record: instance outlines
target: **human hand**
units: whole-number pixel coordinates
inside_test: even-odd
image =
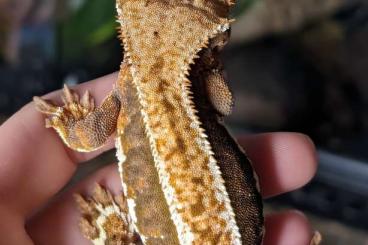
[[[68,244],[90,244],[79,231],[78,222],[80,215],[73,198],[73,193],[92,193],[96,182],[108,187],[111,191],[117,194],[121,191],[120,181],[116,165],[110,165],[98,171],[65,192],[57,194],[68,182],[76,171],[78,164],[93,158],[105,151],[112,148],[114,144],[111,140],[101,149],[91,153],[80,153],[72,151],[64,145],[54,130],[44,128],[44,117],[36,111],[34,104],[30,103],[24,107],[3,124],[0,128],[0,211],[1,222],[0,229],[1,244],[52,244],[57,245]],[[304,185],[314,176],[316,169],[315,149],[313,143],[304,135],[293,133],[268,133],[256,135],[239,137],[239,142],[246,150],[259,176],[262,194],[264,198],[291,191]],[[308,245],[312,237],[312,231],[307,219],[300,212],[292,211],[287,211],[282,213],[266,215],[265,220],[266,230],[264,245]],[[117,80],[117,74],[112,74],[93,81],[85,83],[73,88],[80,93],[88,89],[92,93],[98,105],[104,97],[111,90],[113,82]],[[61,104],[59,90],[44,97]]]

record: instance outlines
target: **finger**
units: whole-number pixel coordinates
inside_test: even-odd
[[[19,214],[14,214],[11,210],[7,210],[2,207],[0,209],[1,224],[0,222],[0,244],[13,244],[32,245],[33,243],[27,233],[24,227],[24,219],[22,216],[21,218]]]
[[[306,184],[315,174],[317,166],[316,153],[314,145],[308,137],[302,134],[296,133],[268,133],[257,135],[239,137],[239,142],[244,148],[252,162],[259,177],[262,195],[268,197],[276,195],[296,189]]]
[[[309,245],[313,235],[311,227],[307,219],[301,212],[295,211],[286,211],[284,212],[270,215],[266,217],[265,222],[265,230],[264,245]]]
[[[76,162],[87,160],[113,146],[111,144],[102,149],[97,152],[84,154],[76,153],[67,149],[55,132],[51,129],[46,129],[44,125],[44,117],[37,111],[32,102],[23,108],[13,116],[0,127],[0,133],[1,137],[0,146],[0,165],[1,169],[0,174],[0,196],[2,205],[10,207],[17,210],[24,215],[29,216],[31,212],[42,205],[49,198],[60,190],[72,176],[76,168]],[[79,91],[89,89],[99,102],[112,88],[112,84],[117,78],[117,74],[113,74],[78,86],[74,88]],[[60,96],[60,90],[45,97],[52,99],[58,99]]]
[[[81,193],[84,195],[91,195],[96,182],[109,188],[113,193],[118,194],[121,188],[120,180],[115,165],[110,165],[100,170],[84,181],[79,184],[74,188],[56,198],[49,206],[36,216],[29,221],[26,226],[28,232],[35,244],[50,244],[50,240],[54,245],[63,244],[90,244],[82,235],[78,226],[79,218],[81,217],[73,196],[74,193]],[[302,213],[294,211],[289,211],[278,214],[273,214],[266,217],[265,224],[266,233],[264,245],[307,245],[312,236],[311,228],[308,221]]]
[[[87,239],[83,237],[79,229],[78,223],[81,216],[73,196],[74,193],[79,193],[87,196],[91,196],[96,182],[106,187],[114,194],[119,194],[121,191],[121,184],[116,165],[112,164],[99,170],[91,176],[70,190],[56,198],[51,204],[40,213],[29,221],[26,226],[28,234],[30,235],[35,244],[43,245],[50,244],[51,240],[53,245],[76,244],[81,245],[90,243]]]

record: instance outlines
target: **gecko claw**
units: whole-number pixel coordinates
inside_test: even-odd
[[[63,92],[61,96],[63,102],[62,106],[53,105],[53,103],[49,101],[36,96],[33,99],[36,106],[37,110],[46,115],[45,124],[46,128],[54,128],[58,133],[66,144],[72,148],[80,151],[89,149],[89,143],[85,146],[86,143],[81,141],[82,134],[76,134],[78,126],[77,125],[84,120],[89,115],[94,111],[94,99],[91,97],[89,92],[86,92],[80,101],[78,94],[64,85]]]
[[[57,113],[57,107],[53,105],[49,102],[48,101],[41,98],[37,96],[35,96],[34,95],[33,100],[36,106],[37,110],[38,110],[43,113],[49,115],[56,115]]]

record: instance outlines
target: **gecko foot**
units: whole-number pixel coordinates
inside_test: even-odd
[[[88,91],[85,93],[81,99],[79,99],[79,95],[65,85],[63,89],[62,100],[65,105],[61,107],[53,105],[51,102],[44,100],[39,97],[34,97],[33,99],[36,105],[36,108],[41,112],[49,116],[49,118],[46,118],[46,127],[48,128],[52,127],[55,128],[59,128],[61,124],[67,125],[69,121],[77,121],[81,120],[86,117],[89,113],[93,111],[95,107],[94,100],[90,95]]]
[[[140,244],[139,237],[134,231],[131,219],[128,215],[128,210],[126,200],[123,195],[118,195],[113,198],[111,193],[97,184],[92,197],[86,199],[79,194],[75,194],[75,199],[82,214],[79,225],[83,234],[87,239],[91,240],[93,244],[122,244],[120,245],[129,244],[129,245],[136,244]]]
[[[34,101],[37,109],[42,113],[47,115],[46,122],[46,127],[55,129],[66,145],[75,150],[82,152],[89,152],[97,149],[104,145],[108,138],[112,135],[115,130],[120,108],[120,103],[119,99],[114,92],[111,92],[104,100],[101,106],[95,108],[94,100],[90,95],[88,91],[80,99],[77,93],[65,86],[62,95],[63,106],[55,106],[50,102],[35,96]]]

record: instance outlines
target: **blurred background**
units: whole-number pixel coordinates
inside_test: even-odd
[[[235,94],[236,104],[233,115],[226,121],[234,132],[296,131],[308,134],[317,145],[320,163],[317,175],[305,188],[266,201],[266,212],[281,210],[292,207],[305,211],[312,221],[315,228],[322,232],[324,239],[323,244],[368,244],[368,81],[368,1],[361,0],[238,0],[232,14],[237,20],[233,26],[231,41],[222,54],[231,87]],[[120,42],[116,37],[115,0],[0,0],[0,123],[5,120],[21,107],[30,101],[33,95],[40,95],[59,88],[65,83],[74,85],[118,70],[122,57]],[[75,177],[74,182],[103,165],[114,161],[114,153],[106,153],[91,164],[84,164]]]

